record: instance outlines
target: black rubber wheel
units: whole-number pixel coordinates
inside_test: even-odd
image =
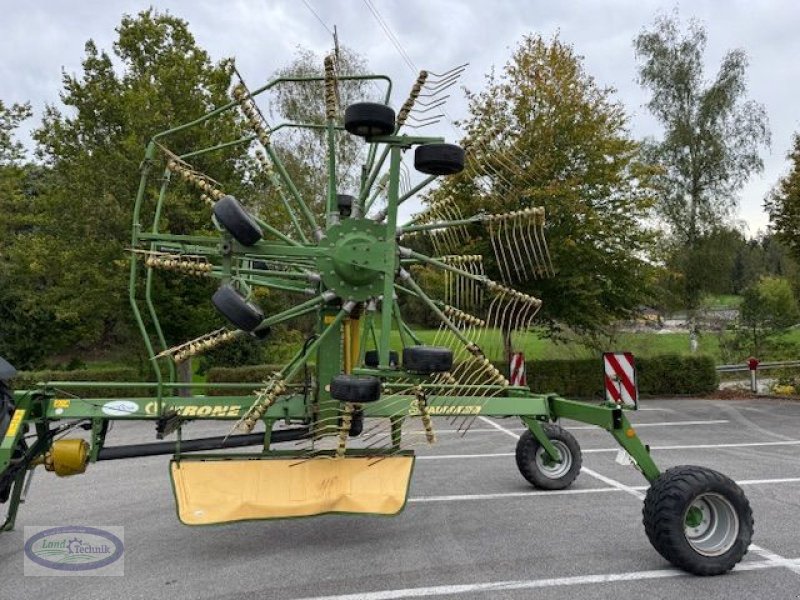
[[[379,365],[379,352],[376,350],[367,350],[364,359],[365,366],[372,368],[377,368]],[[397,352],[393,351],[389,351],[389,367],[396,367],[399,363],[399,357]]]
[[[233,196],[228,195],[223,197],[214,204],[213,212],[218,222],[241,244],[245,246],[251,246],[261,240],[263,235],[261,229],[252,217]]]
[[[556,462],[551,460],[544,449],[528,429],[520,437],[516,447],[516,463],[520,472],[527,481],[536,488],[547,490],[558,490],[565,489],[571,485],[577,477],[580,471],[582,463],[582,457],[579,444],[572,434],[560,426],[553,424],[543,424],[542,426],[547,437],[561,454],[562,462]]]
[[[381,384],[379,378],[368,376],[358,376],[341,374],[334,377],[331,382],[330,389],[331,397],[342,402],[350,402],[359,404],[377,401],[380,397],[381,393]]]
[[[7,361],[4,358],[0,357],[0,382],[7,382],[14,378],[17,374],[17,370]]]
[[[15,408],[11,391],[4,381],[0,380],[0,441],[4,437],[6,432]]]
[[[344,127],[351,134],[362,137],[389,135],[395,131],[395,111],[382,103],[353,103],[346,108],[344,116]]]
[[[352,211],[352,207],[355,202],[354,196],[346,194],[337,194],[337,206],[339,213],[341,217],[347,217],[351,216]]]
[[[251,332],[254,337],[259,341],[263,341],[269,338],[271,334],[271,327],[264,327],[264,328]]]
[[[15,407],[11,390],[4,380],[0,380],[0,441],[4,437],[15,409]],[[13,483],[13,478],[0,477],[0,504],[5,503],[10,496]],[[0,359],[5,364],[0,364],[0,370],[7,365],[13,372],[6,369],[2,371],[3,375],[8,377],[8,379],[16,375],[16,370],[4,360]],[[14,451],[12,458],[19,458],[26,448],[23,440],[20,445]]]
[[[224,284],[217,289],[212,298],[212,302],[217,310],[227,319],[237,327],[245,331],[252,331],[264,320],[264,316],[260,308],[254,304],[247,301],[241,293],[229,284]]]
[[[411,346],[403,349],[403,368],[409,372],[425,374],[440,372],[445,372],[451,370],[453,365],[453,354],[451,350],[445,347],[425,346]]]
[[[362,409],[358,409],[353,411],[351,419],[349,434],[350,437],[358,437],[363,432],[364,420],[364,413]]]
[[[678,466],[666,470],[649,488],[644,502],[643,519],[646,533],[652,545],[664,558],[677,567],[694,574],[706,576],[726,573],[742,560],[751,541],[754,525],[751,507],[741,488],[731,479],[711,469],[695,466]]]
[[[415,151],[414,161],[415,169],[420,172],[431,175],[452,175],[460,172],[464,169],[465,161],[465,150],[459,146],[453,144],[439,143],[433,144],[427,144],[418,146]]]

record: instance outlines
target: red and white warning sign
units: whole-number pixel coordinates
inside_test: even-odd
[[[638,390],[636,380],[636,373],[634,357],[631,352],[613,353],[603,353],[605,397],[608,402],[637,408],[638,404]]]
[[[516,386],[523,386],[527,385],[526,380],[524,353],[513,353],[511,357],[510,368],[510,377],[509,377],[511,385]]]

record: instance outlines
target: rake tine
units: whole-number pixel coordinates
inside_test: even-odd
[[[500,249],[501,253],[500,259],[502,262],[504,270],[504,279],[507,283],[513,281],[511,270],[507,256],[508,245],[503,243],[501,234],[506,233],[506,240],[507,238],[507,233],[504,220],[501,217],[498,221],[498,234],[497,238],[498,242],[498,248]]]
[[[440,80],[443,78],[450,77],[453,73],[458,72],[462,72],[466,70],[470,63],[469,62],[459,65],[455,66],[441,74],[436,73],[428,70],[428,75],[430,79],[435,80]]]
[[[527,234],[530,241],[529,249],[533,257],[533,263],[536,267],[536,271],[537,277],[541,277],[543,271],[545,267],[544,260],[537,251],[538,242],[538,238],[536,234],[536,213],[534,212],[528,221],[527,226]],[[535,211],[537,209],[531,209]]]
[[[429,112],[438,108],[446,104],[447,100],[451,95],[447,95],[442,98],[431,101],[427,103],[423,103],[421,100],[416,103],[426,108],[420,109],[416,108],[412,109],[412,113],[423,114]]]
[[[445,95],[439,98],[431,97],[432,99],[430,101],[426,102],[418,99],[415,104],[422,106],[427,108],[427,107],[431,106],[440,102],[444,102],[450,98],[450,94]],[[419,111],[422,112],[424,111]]]
[[[514,260],[515,275],[519,276],[521,270],[523,279],[527,278],[527,273],[524,267],[524,261],[520,253],[520,249],[516,235],[516,227],[519,216],[519,212],[512,212],[507,221],[507,229],[510,233],[509,237],[513,240],[513,245],[510,250]]]
[[[539,278],[539,266],[534,256],[532,256],[531,251],[533,243],[534,243],[530,233],[530,226],[532,219],[531,209],[525,209],[524,214],[525,218],[520,221],[520,237],[522,240],[522,246],[524,249],[526,258],[531,267],[532,277]]]

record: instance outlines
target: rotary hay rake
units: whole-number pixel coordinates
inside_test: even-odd
[[[563,417],[607,429],[651,485],[643,508],[645,530],[656,550],[675,565],[700,575],[728,572],[745,555],[753,530],[752,512],[742,490],[727,477],[702,467],[677,467],[661,473],[626,417],[626,405],[584,403],[511,385],[482,350],[487,330],[516,331],[528,329],[541,306],[540,300],[511,288],[512,282],[556,274],[545,239],[545,209],[522,206],[512,213],[464,216],[454,198],[438,196],[406,224],[398,224],[398,207],[439,178],[463,171],[508,183],[486,157],[492,153],[496,130],[468,137],[462,148],[442,139],[402,133],[403,126],[417,128],[438,122],[447,91],[464,71],[463,65],[438,76],[422,71],[397,116],[390,107],[391,79],[377,75],[351,76],[338,74],[333,56],[328,56],[319,77],[280,78],[252,91],[240,80],[232,91],[232,101],[189,123],[155,135],[147,147],[133,213],[130,271],[130,302],[153,366],[154,381],[113,383],[131,392],[127,398],[83,398],[69,391],[108,383],[43,382],[34,389],[10,392],[14,369],[0,358],[0,501],[9,505],[3,531],[12,529],[31,473],[39,464],[61,476],[83,473],[89,462],[170,453],[170,470],[179,519],[188,525],[338,513],[396,514],[404,508],[414,461],[414,444],[436,442],[435,418],[445,418],[465,433],[477,417],[519,417],[527,428],[517,444],[516,459],[521,474],[535,487],[552,490],[569,487],[581,469],[581,451],[575,438],[556,422]],[[178,395],[187,385],[176,381],[176,364],[240,336],[267,337],[271,327],[305,315],[316,315],[317,330],[289,362],[261,384],[214,384],[228,395]],[[219,281],[212,303],[231,324],[172,347],[166,343],[151,295],[154,270]],[[248,212],[220,183],[191,166],[194,158],[236,145],[256,158],[290,218],[290,231],[270,224],[268,215]],[[318,219],[291,179],[272,143],[272,137],[290,126],[322,131],[329,147],[325,214]],[[256,97],[286,83],[324,86],[325,124],[285,123],[270,127],[256,103]],[[207,234],[179,235],[162,231],[163,212],[174,176],[193,186],[215,229]],[[210,148],[179,151],[168,146],[175,135],[238,109],[253,133]],[[338,193],[334,149],[338,135],[362,137],[367,152],[359,191],[354,197]],[[159,440],[172,434],[175,440],[123,446],[106,445],[109,424],[117,420],[154,422]],[[402,317],[399,296],[412,295],[441,321],[432,346],[425,345]],[[481,223],[503,275],[499,283],[486,277],[482,256],[457,254]],[[342,81],[367,81],[387,87],[383,102],[338,106]],[[276,289],[302,298],[294,306],[266,317],[254,301],[258,288]],[[445,275],[445,300],[431,299],[411,274],[420,266],[439,270]],[[227,421],[225,436],[184,440],[183,424],[193,420]],[[145,195],[154,181],[159,188],[149,229],[145,229]],[[414,186],[401,158],[413,149],[415,170],[428,176]],[[433,257],[412,248],[416,236],[426,236]],[[312,380],[298,383],[297,375],[314,363]],[[89,439],[63,437],[78,427],[89,432]],[[257,452],[209,452],[260,445]],[[403,430],[404,423],[419,419],[417,431]],[[399,331],[400,347],[392,348],[392,329]],[[144,317],[139,295],[144,280]]]

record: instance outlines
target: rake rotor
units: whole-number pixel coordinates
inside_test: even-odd
[[[338,86],[342,80],[370,78],[341,75],[333,56],[326,57],[322,76],[307,80],[324,84],[325,125],[293,124],[288,126],[324,129],[332,149],[337,135],[362,136],[368,144],[361,189],[356,196],[342,196],[336,188],[334,159],[331,154],[325,214],[321,222],[288,174],[271,140],[286,124],[270,126],[256,100],[279,81],[251,91],[241,79],[232,89],[232,102],[221,110],[238,109],[252,133],[217,147],[238,146],[255,157],[288,219],[285,227],[272,219],[273,207],[254,211],[223,191],[225,186],[192,166],[191,159],[218,147],[179,153],[167,146],[168,131],[151,148],[162,155],[166,174],[174,173],[199,191],[219,236],[178,236],[159,232],[160,207],[169,197],[169,177],[163,178],[152,235],[140,235],[132,253],[142,261],[147,273],[155,269],[219,280],[213,303],[235,329],[221,328],[173,346],[164,346],[152,359],[180,362],[242,336],[267,337],[271,327],[316,312],[321,326],[292,360],[265,381],[233,428],[248,433],[291,391],[290,383],[310,361],[316,361],[318,408],[308,437],[298,443],[299,456],[308,458],[330,451],[339,456],[345,453],[348,438],[362,422],[364,407],[379,397],[392,411],[392,424],[410,416],[419,417],[426,442],[435,440],[428,397],[451,398],[454,404],[438,405],[436,411],[451,411],[464,431],[480,411],[481,402],[508,389],[510,383],[481,350],[489,331],[506,335],[529,328],[542,302],[506,286],[511,283],[554,273],[545,241],[543,208],[525,208],[506,214],[480,214],[466,218],[454,197],[440,195],[406,225],[397,224],[397,206],[418,194],[442,176],[457,173],[465,167],[463,151],[438,139],[399,134],[402,127],[419,128],[439,121],[450,89],[465,71],[465,64],[439,74],[421,70],[397,116],[384,104],[356,104],[346,108],[343,128]],[[423,303],[441,322],[428,348],[402,317],[400,297],[410,295]],[[487,277],[482,254],[460,254],[474,235],[472,225],[485,227],[502,280],[496,283]],[[255,291],[261,287],[309,297],[269,317],[254,303]],[[421,266],[441,271],[445,294],[440,301],[429,297],[405,266]],[[395,432],[367,427],[362,436],[367,448],[400,445]],[[416,145],[414,167],[429,176],[416,185],[400,154]],[[434,255],[428,256],[397,243],[411,243],[419,235],[427,235]],[[392,329],[398,332],[404,361],[390,349]],[[378,197],[386,200],[385,206],[369,218],[365,217]],[[466,413],[455,404],[466,394],[474,404]],[[486,136],[469,144],[479,153],[491,138]]]

